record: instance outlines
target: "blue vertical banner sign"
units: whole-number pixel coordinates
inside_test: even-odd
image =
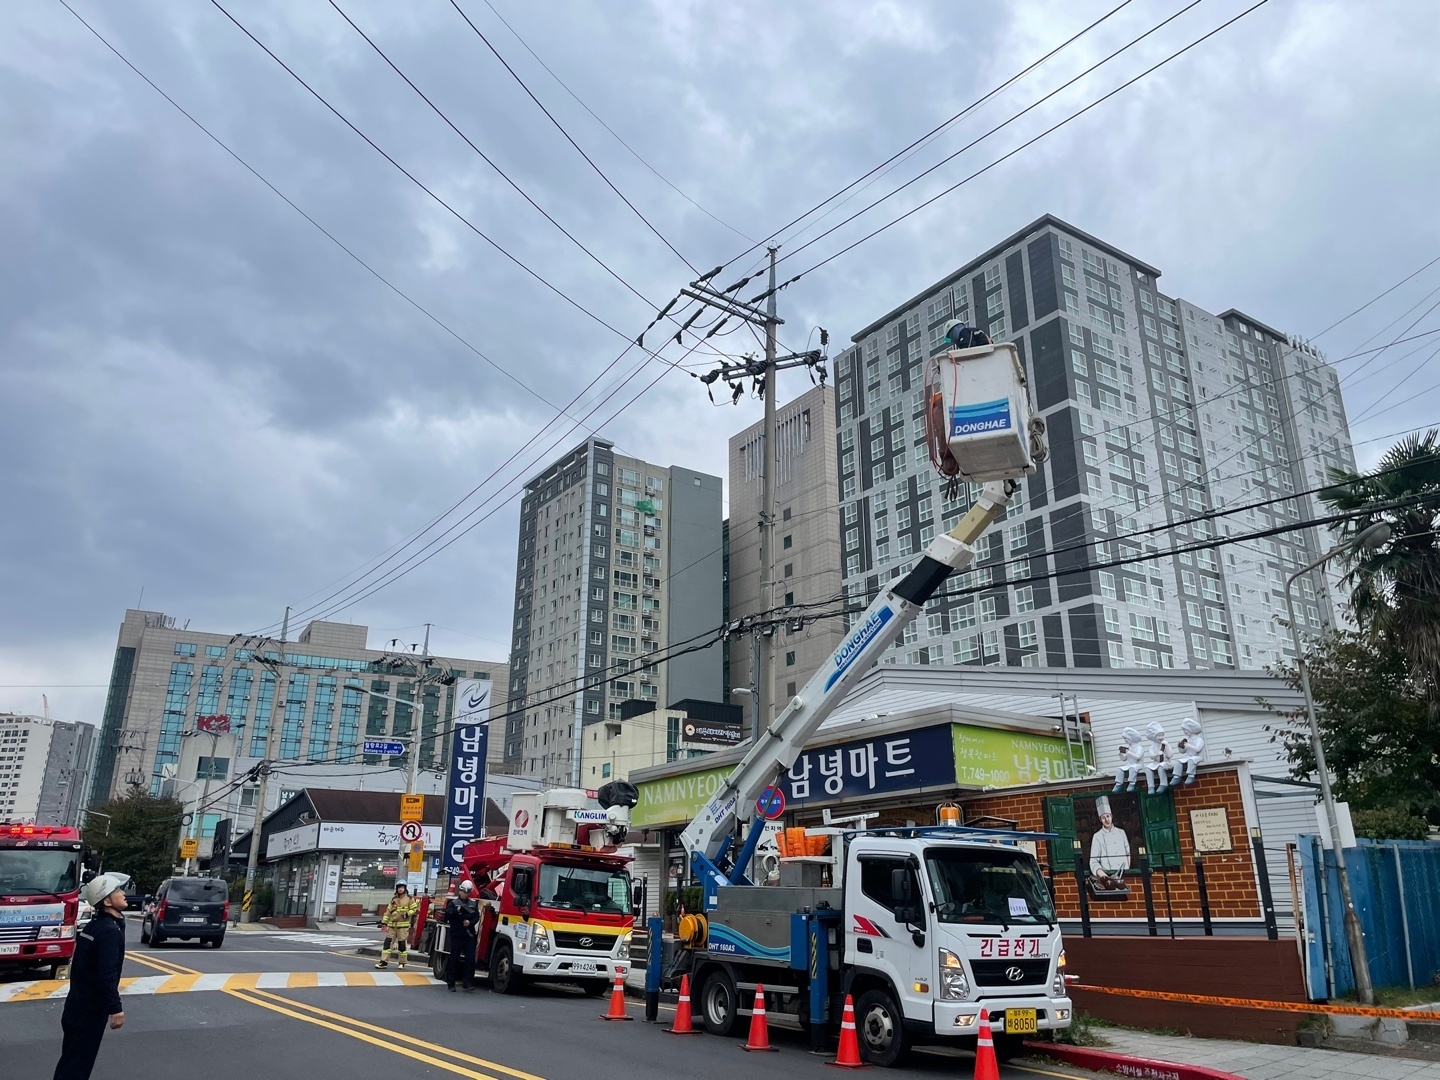
[[[484,835],[485,781],[492,683],[488,680],[466,679],[457,682],[452,751],[446,797],[446,818],[442,857],[442,871],[453,872],[461,868],[464,848],[470,842]]]

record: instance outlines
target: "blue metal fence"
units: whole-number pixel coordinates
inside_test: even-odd
[[[1360,840],[1358,846],[1344,851],[1354,901],[1364,935],[1371,979],[1374,986],[1427,986],[1440,979],[1440,843]],[[1354,980],[1344,928],[1344,917],[1334,851],[1322,849],[1318,836],[1300,836],[1297,845],[1304,917],[1307,984],[1313,1000],[1333,998],[1354,990]]]

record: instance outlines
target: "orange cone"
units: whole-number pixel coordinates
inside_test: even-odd
[[[672,1028],[667,1030],[667,1034],[688,1035],[700,1034],[693,1026],[688,975],[682,975],[678,1003]]]
[[[763,986],[757,984],[748,1039],[742,1048],[748,1052],[775,1052],[776,1048],[771,1046],[769,1040]]]
[[[847,995],[845,1000],[836,1061],[824,1063],[834,1068],[861,1069],[871,1067],[860,1060],[853,1002],[852,996]]]
[[[608,1012],[600,1019],[608,1021],[633,1021],[633,1018],[626,1013],[623,981],[623,976],[618,973],[615,977]]]
[[[997,1060],[994,1049],[994,1043],[989,1021],[988,1009],[982,1008],[980,1012],[976,1052],[975,1080],[1000,1080]]]

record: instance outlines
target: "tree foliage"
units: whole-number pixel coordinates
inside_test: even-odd
[[[1413,833],[1416,819],[1440,823],[1440,720],[1430,705],[1425,688],[1412,676],[1408,655],[1382,633],[1332,631],[1312,644],[1306,655],[1322,742],[1337,798],[1352,804],[1359,833],[1362,819],[1390,830],[1409,828]],[[1284,710],[1262,701],[1277,717],[1271,738],[1284,744],[1294,779],[1314,779],[1315,766],[1305,709]],[[1269,670],[1298,691],[1302,688],[1297,666],[1285,664]],[[1359,811],[1387,811],[1385,815],[1365,820]],[[1411,819],[1407,827],[1399,819]]]
[[[153,894],[160,881],[171,874],[177,855],[183,807],[179,800],[153,797],[137,790],[94,808],[85,834],[88,844],[99,853],[104,872],[129,874],[134,880],[136,890],[144,894]]]
[[[1392,538],[1374,551],[1352,551],[1344,555],[1351,605],[1359,625],[1377,639],[1384,638],[1403,651],[1409,660],[1412,674],[1434,702],[1440,702],[1440,542],[1435,529],[1440,520],[1440,432],[1433,430],[1407,437],[1388,451],[1374,471],[1361,475],[1332,469],[1332,486],[1319,496],[1331,507],[1354,515],[1335,530],[1342,539],[1350,538],[1381,521],[1390,525]]]

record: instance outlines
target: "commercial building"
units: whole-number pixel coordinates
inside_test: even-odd
[[[89,723],[60,721],[29,715],[0,713],[0,821],[49,825],[76,825],[86,797],[95,739],[95,727]]]
[[[682,701],[662,710],[652,702],[632,700],[623,703],[618,716],[585,726],[582,750],[581,786],[592,790],[612,779],[628,779],[632,772],[661,764],[700,757],[738,744],[743,740],[742,708],[713,702]]]
[[[276,761],[307,764],[303,774],[312,781],[323,768],[347,777],[346,787],[387,786],[402,791],[409,757],[383,758],[361,753],[362,740],[409,736],[418,725],[420,770],[438,770],[448,759],[448,749],[437,735],[454,713],[454,687],[428,682],[420,689],[414,674],[423,666],[413,654],[398,655],[367,648],[367,626],[313,621],[286,648],[246,645],[246,636],[200,632],[161,613],[129,609],[121,625],[90,792],[92,805],[136,787],[159,795],[163,787],[188,804],[209,793],[202,850],[218,820],[254,821],[256,785],[241,781],[265,755],[272,722],[281,725],[273,746]],[[492,701],[504,701],[508,691],[507,665],[483,660],[432,656],[432,669],[456,677],[492,680]],[[212,735],[197,728],[197,717],[226,717],[229,733]],[[269,784],[267,813],[295,792],[279,782]],[[489,746],[490,770],[504,769],[498,731]]]
[[[840,512],[837,500],[836,400],[833,386],[814,387],[776,410],[777,455],[774,581],[762,582],[760,560],[762,485],[765,457],[763,423],[756,423],[729,440],[729,504],[728,619],[732,621],[775,610],[786,622],[764,633],[752,632],[749,640],[732,638],[729,643],[730,687],[752,687],[755,649],[769,650],[768,679],[772,718],[841,643],[845,628],[838,619],[806,620],[817,604],[835,600],[842,593]]]
[[[611,442],[591,437],[526,483],[520,515],[508,704],[503,757],[509,767],[550,784],[579,786],[585,726],[620,716],[622,703],[632,699],[666,705],[684,699],[718,700],[723,684],[721,648],[686,650],[722,625],[722,479],[679,466],[663,467],[618,453]]]
[[[1329,467],[1355,467],[1337,374],[1315,349],[1234,308],[1217,313],[1160,288],[1160,269],[1047,214],[865,327],[836,362],[842,566],[845,589],[857,602],[906,569],[936,533],[953,527],[979,489],[950,491],[930,465],[922,412],[924,361],[941,346],[946,325],[957,318],[1017,347],[1049,439],[1050,459],[1021,486],[1007,515],[981,539],[977,568],[956,577],[908,631],[886,662],[1095,668],[1260,668],[1289,654],[1286,634],[1279,626],[1285,577],[1329,547],[1320,529],[1297,527],[1320,509],[1313,493]],[[1297,619],[1310,634],[1337,622],[1337,579],[1314,574],[1301,581]],[[1270,528],[1286,531],[1240,543],[1104,568],[1096,565]],[[1252,509],[1211,519],[1206,514],[1253,505]]]

